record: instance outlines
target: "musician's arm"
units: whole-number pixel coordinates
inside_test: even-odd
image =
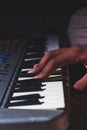
[[[41,60],[39,64],[34,66],[34,67],[30,72],[30,73],[37,72],[39,73],[33,78],[45,78],[51,74],[56,68],[62,67],[67,64],[72,64],[80,62],[82,62],[85,66],[87,69],[87,8],[83,8],[79,10],[76,13],[71,16],[71,19],[69,23],[68,30],[68,34],[70,42],[72,46],[73,47],[58,49],[60,50],[55,50],[47,53]],[[87,74],[85,74],[84,77],[75,83],[74,86],[77,89],[83,89],[86,85],[87,87]]]

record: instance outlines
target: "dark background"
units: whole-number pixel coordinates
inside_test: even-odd
[[[60,35],[65,36],[65,35],[70,17],[75,11],[82,7],[86,6],[86,0],[63,0],[65,1],[61,0],[53,1],[54,0],[50,1],[20,1],[22,2],[14,1],[9,1],[11,2],[5,1],[6,2],[2,1],[0,4],[0,36],[3,37],[3,36],[8,38],[9,36],[9,35],[14,37],[14,36],[18,37],[25,36],[32,33],[57,33]]]

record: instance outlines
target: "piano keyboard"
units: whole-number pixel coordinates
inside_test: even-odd
[[[49,129],[44,126],[39,128],[39,127],[33,129],[30,125],[32,117],[33,115],[33,122],[37,122],[38,118],[41,122],[55,120],[58,116],[58,122],[59,120],[59,116],[65,113],[66,107],[65,96],[64,88],[64,84],[66,81],[65,75],[63,75],[63,68],[60,68],[56,69],[55,73],[51,74],[48,78],[48,79],[44,81],[41,79],[33,79],[34,74],[27,74],[28,70],[32,69],[33,66],[38,63],[45,53],[48,51],[60,48],[59,45],[58,37],[54,35],[50,35],[46,37],[40,36],[34,36],[28,40],[21,41],[21,42],[17,44],[18,43],[12,44],[14,45],[8,44],[6,43],[7,46],[9,45],[10,51],[10,56],[3,62],[5,65],[8,64],[8,70],[5,69],[4,72],[6,71],[6,74],[2,76],[0,73],[0,77],[1,80],[0,85],[1,90],[0,95],[0,100],[1,108],[0,110],[3,115],[3,122],[2,120],[2,116],[0,114],[0,120],[3,124],[7,123],[7,122],[16,124],[16,120],[17,118],[17,123],[26,120],[28,123],[28,128],[32,129],[33,130],[37,130],[44,129],[49,130]],[[62,130],[63,129],[55,128],[54,130]],[[20,128],[15,125],[15,126],[17,130]],[[7,125],[3,125],[4,130],[5,130],[5,126]],[[65,121],[65,114],[64,115],[64,123]],[[50,112],[52,115],[52,117],[50,117]],[[26,126],[23,130],[26,128],[26,130],[28,130]],[[15,130],[12,128],[8,130]],[[16,118],[14,121],[15,116],[16,114]],[[30,116],[27,118],[28,114]],[[5,120],[7,121],[5,123],[4,120]],[[67,124],[68,123],[66,123],[65,128]],[[50,129],[51,130],[53,130],[53,129],[54,128]],[[48,114],[45,113],[47,112]],[[27,112],[27,117],[26,115]]]
[[[32,74],[28,74],[27,75],[27,70],[33,67],[33,65],[39,62],[41,58],[44,54],[45,53],[50,50],[59,48],[58,45],[58,40],[55,38],[57,37],[49,36],[46,42],[46,47],[43,46],[44,50],[45,48],[47,49],[43,51],[45,52],[41,52],[42,50],[42,46],[41,48],[39,43],[39,45],[34,43],[29,43],[29,44],[25,52],[23,60],[21,64],[22,64],[22,68],[19,71],[17,77],[16,82],[14,86],[14,90],[11,100],[10,98],[10,103],[8,104],[8,108],[17,109],[51,109],[55,110],[60,108],[64,108],[65,106],[64,97],[63,84],[62,77],[61,80],[60,81],[58,80],[60,76],[61,78],[62,76],[62,73],[59,74],[58,72],[61,68],[60,69],[56,71],[56,74],[50,75],[48,80],[43,82],[42,81],[37,84],[37,90],[36,88],[36,84],[33,84],[33,89],[30,90],[30,88],[32,88],[31,79],[33,83],[34,82],[36,82],[33,80],[33,76]],[[53,79],[52,83],[51,80],[49,82],[49,78],[50,79]],[[26,71],[22,71],[25,69]],[[25,83],[26,81],[27,83],[27,84]],[[35,96],[38,95],[38,97]]]

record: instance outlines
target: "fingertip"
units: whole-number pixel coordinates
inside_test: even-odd
[[[81,84],[79,79],[78,82],[77,80],[73,86],[76,90],[80,89],[81,88]]]
[[[34,67],[35,68],[39,66],[39,64],[35,64]]]
[[[84,90],[84,85],[83,85],[78,81],[74,84],[73,88],[74,86],[75,90],[80,90],[80,91]]]
[[[76,83],[72,86],[76,89],[78,89],[78,86],[76,84],[78,83]]]
[[[43,79],[43,75],[40,73],[36,75],[32,78],[37,79]]]
[[[28,71],[28,74],[33,73],[35,71],[32,69]]]
[[[32,78],[37,79],[38,79],[38,76],[35,76]]]

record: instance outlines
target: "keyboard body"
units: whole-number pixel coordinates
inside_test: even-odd
[[[69,79],[67,82],[67,76],[69,76],[68,69],[67,67],[66,67],[62,69],[63,79],[63,88],[64,94],[63,92],[64,100],[64,104],[60,107],[56,109],[52,108],[51,110],[48,106],[47,110],[44,106],[45,109],[38,107],[40,108],[35,109],[31,107],[27,109],[25,108],[10,108],[9,104],[12,97],[12,95],[14,92],[14,86],[16,79],[20,78],[18,76],[20,68],[25,69],[27,69],[27,64],[23,63],[25,55],[25,52],[29,46],[32,53],[32,48],[31,50],[34,41],[32,39],[37,39],[38,39],[38,36],[35,35],[26,40],[22,39],[23,40],[6,41],[6,44],[1,41],[0,62],[0,86],[0,129],[3,130],[20,130],[18,129],[25,130],[49,130],[64,130],[68,127],[69,123],[69,116],[68,112],[69,108]],[[42,48],[41,52],[42,52],[44,47],[43,44],[47,43],[46,48],[44,54],[46,51],[53,50],[59,48],[59,44],[58,37],[54,35],[50,35],[46,36],[39,36],[39,40],[40,41],[36,40],[35,42],[41,46],[42,46]],[[28,61],[27,57],[26,60]],[[43,40],[43,41],[40,40],[44,39]]]

